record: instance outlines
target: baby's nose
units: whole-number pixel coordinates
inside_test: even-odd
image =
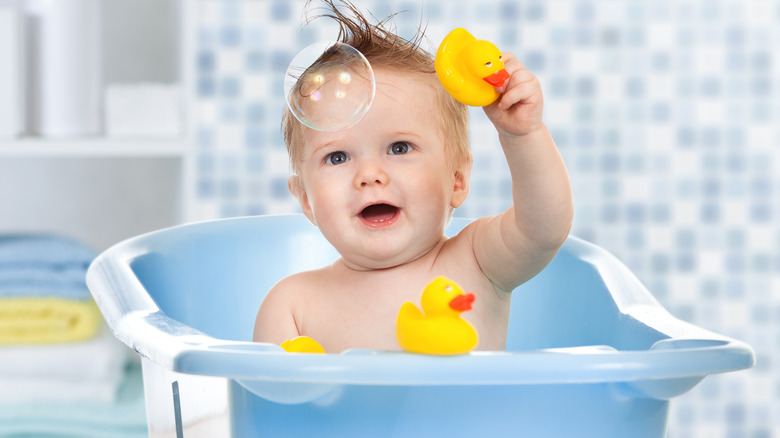
[[[386,172],[378,165],[374,163],[367,163],[361,167],[355,179],[355,184],[357,188],[361,188],[369,186],[388,184],[389,178]]]

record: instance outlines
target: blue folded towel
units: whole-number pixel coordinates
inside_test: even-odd
[[[91,249],[78,242],[64,237],[49,235],[0,235],[0,297],[55,297],[78,300],[89,299],[90,295],[85,282],[87,268],[97,254]]]
[[[5,297],[56,297],[77,300],[84,300],[91,297],[85,282],[86,271],[84,267],[78,266],[62,266],[55,268],[47,269],[39,267],[21,267],[13,269],[0,269],[0,298]]]
[[[37,266],[47,268],[63,266],[80,266],[86,269],[91,262],[97,255],[95,251],[78,242],[64,237],[52,235],[21,235],[0,235],[0,269]]]

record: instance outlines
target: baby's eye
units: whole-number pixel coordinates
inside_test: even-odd
[[[492,67],[492,62],[488,62],[484,65],[487,67]]]
[[[389,147],[388,153],[392,155],[400,155],[408,153],[410,149],[410,145],[405,142],[395,142]]]
[[[329,154],[326,158],[326,163],[328,164],[335,165],[342,164],[350,160],[346,153],[339,151]]]

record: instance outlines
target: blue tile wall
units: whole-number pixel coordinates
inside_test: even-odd
[[[780,435],[780,136],[780,0],[530,0],[520,1],[458,0],[396,1],[357,1],[380,17],[404,10],[394,20],[398,33],[409,38],[423,21],[432,48],[454,27],[464,26],[474,34],[516,54],[541,79],[546,97],[546,121],[568,166],[574,189],[576,215],[573,233],[605,247],[622,259],[672,313],[695,324],[747,341],[756,349],[758,362],[754,370],[711,377],[673,404],[670,438],[731,437],[762,438]],[[196,16],[190,67],[195,75],[189,90],[194,102],[191,117],[196,145],[192,176],[192,220],[241,215],[297,212],[299,207],[287,191],[288,162],[279,127],[284,103],[282,81],[288,63],[298,51],[312,42],[335,38],[334,27],[326,20],[315,20],[309,27],[301,28],[303,1],[272,0],[238,1],[201,0],[188,6]],[[509,174],[493,129],[479,109],[471,111],[475,158],[470,199],[456,214],[472,217],[498,213],[510,204]]]

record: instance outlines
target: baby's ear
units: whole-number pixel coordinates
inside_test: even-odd
[[[469,192],[469,186],[471,165],[466,165],[454,171],[453,186],[453,195],[450,204],[452,208],[459,208],[465,201]]]
[[[301,177],[297,175],[291,175],[288,179],[288,188],[291,193],[298,201],[305,216],[316,226],[307,194]]]

